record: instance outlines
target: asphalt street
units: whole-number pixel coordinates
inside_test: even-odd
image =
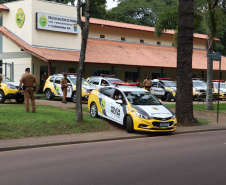
[[[41,148],[1,152],[0,157],[1,164],[0,171],[0,184],[5,185],[95,185],[182,185],[225,185],[226,178],[225,174],[226,168],[226,131],[214,131],[208,132],[153,137],[125,140],[100,142]]]

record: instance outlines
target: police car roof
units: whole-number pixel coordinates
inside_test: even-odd
[[[115,88],[118,89],[122,91],[142,91],[147,92],[147,90],[145,89],[134,86],[119,86]]]

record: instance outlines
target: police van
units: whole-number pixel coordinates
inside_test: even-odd
[[[162,101],[165,101],[170,102],[172,98],[175,102],[176,94],[176,83],[169,78],[159,78],[157,79],[152,80],[151,85],[151,93],[156,96],[156,97],[161,98]]]
[[[63,77],[64,74],[67,74],[68,87],[67,88],[67,98],[71,98],[73,102],[76,102],[76,81],[77,77],[75,73],[65,73],[61,74],[55,74],[47,78],[43,91],[45,93],[45,97],[48,101],[49,100],[53,99],[54,96],[59,97],[63,97],[63,92],[61,88],[60,82]],[[92,85],[87,81],[83,78],[82,79],[82,96],[83,100],[88,100],[88,98],[92,90],[98,88]]]

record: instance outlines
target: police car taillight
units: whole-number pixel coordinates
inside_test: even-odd
[[[113,82],[113,84],[118,85],[131,86],[139,86],[141,84],[139,83],[132,83],[118,82]]]

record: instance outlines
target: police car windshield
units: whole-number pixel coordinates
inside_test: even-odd
[[[113,84],[113,82],[124,82],[122,80],[118,79],[108,79],[108,81],[112,86]]]
[[[205,82],[193,82],[193,87],[205,87],[206,89],[207,86]]]
[[[133,92],[129,91],[131,92],[124,92],[129,102],[134,105],[161,105],[161,104],[150,92],[140,91],[131,91]]]
[[[170,87],[176,87],[176,83],[172,81],[167,81],[169,82],[164,82],[165,86]]]
[[[225,88],[226,90],[226,84],[221,82],[220,84],[220,88]],[[218,88],[218,82],[214,82],[215,88]]]
[[[3,80],[2,78],[2,82],[12,82],[10,79],[4,76],[2,76]]]

